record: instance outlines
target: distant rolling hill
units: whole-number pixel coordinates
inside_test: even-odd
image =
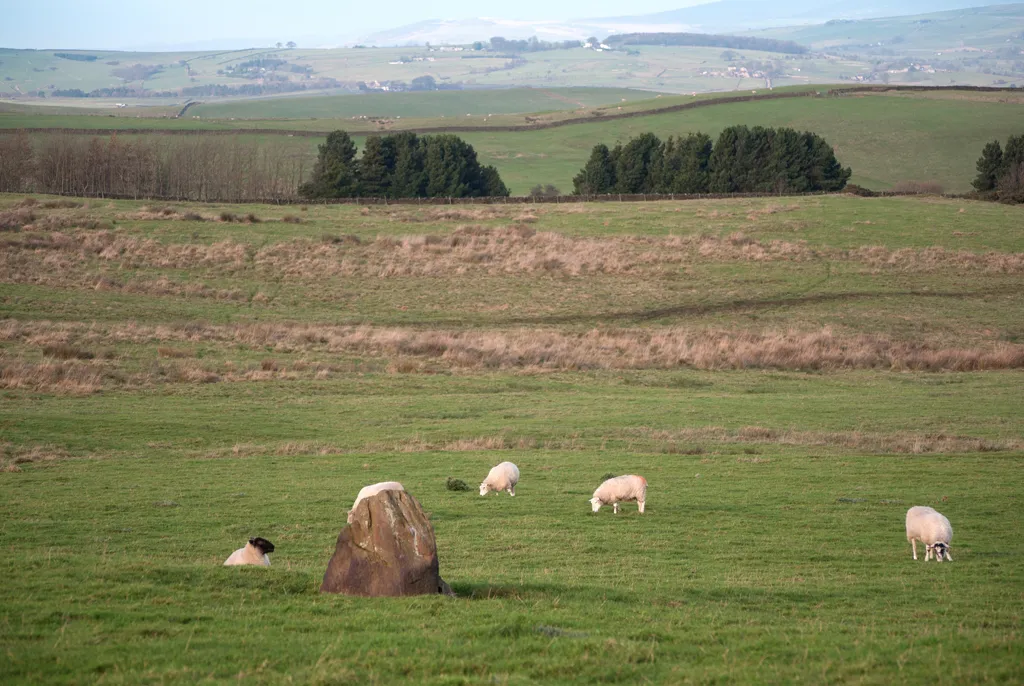
[[[592,35],[602,37],[616,33],[684,31],[731,32],[791,25],[818,24],[833,20],[890,17],[992,5],[984,0],[867,0],[857,3],[846,0],[790,0],[786,2],[765,2],[761,0],[719,0],[668,11],[648,14],[597,18],[581,18],[568,21],[523,21],[486,17],[455,20],[438,19],[419,22],[362,36],[358,42],[365,45],[396,46],[429,43],[463,44],[496,36],[512,39],[522,39],[534,36],[544,40],[582,39]]]

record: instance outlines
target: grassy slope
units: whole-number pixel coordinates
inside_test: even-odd
[[[848,23],[837,23],[799,27],[788,27],[765,29],[749,33],[753,35],[796,41],[820,51],[843,46],[861,46],[882,41],[889,49],[911,54],[945,52],[947,59],[955,56],[965,48],[980,50],[995,50],[1020,41],[1019,35],[1021,26],[1024,22],[1024,2],[908,16],[861,20]],[[903,39],[898,42],[892,41],[897,35]]]
[[[410,118],[464,117],[468,112],[474,115],[528,113],[558,110],[572,110],[628,101],[651,100],[655,93],[624,89],[576,88],[544,89],[527,89],[515,88],[492,91],[440,91],[424,93],[400,93],[332,96],[307,98],[297,97],[203,104],[190,109],[191,115],[214,119],[235,118],[258,120],[278,118],[291,119],[321,118],[342,119],[357,116],[380,116]]]
[[[701,130],[714,136],[727,126],[737,124],[790,127],[817,132],[833,145],[840,161],[854,170],[852,182],[875,188],[886,188],[901,180],[937,180],[949,191],[966,191],[975,173],[973,162],[986,142],[1014,135],[1024,114],[1024,105],[1017,103],[961,102],[936,101],[921,97],[862,96],[831,99],[798,99],[725,105],[661,115],[514,134],[465,134],[485,159],[497,165],[504,179],[516,193],[536,183],[553,183],[563,189],[570,187],[570,179],[583,166],[593,145],[600,141],[610,145],[650,130],[663,137]]]
[[[531,325],[569,331],[637,324],[654,334],[664,324],[742,330],[833,327],[838,331],[983,347],[1024,335],[1017,272],[865,266],[845,257],[753,262],[708,256],[667,269],[593,274],[490,272],[476,264],[435,277],[299,274],[283,278],[259,251],[302,238],[354,233],[365,247],[377,235],[450,234],[460,225],[525,223],[539,231],[612,240],[742,232],[761,241],[803,239],[820,251],[866,245],[1019,253],[1024,243],[1020,208],[916,199],[816,198],[781,204],[771,200],[520,208],[466,209],[310,207],[300,225],[271,222],[296,208],[248,207],[265,221],[243,226],[140,218],[141,203],[120,202],[39,213],[111,221],[118,238],[153,238],[160,246],[246,242],[252,258],[239,267],[200,261],[182,268],[135,263],[125,255],[25,250],[0,273],[0,315],[42,328],[36,337],[0,340],[0,367],[40,361],[40,347],[58,339],[109,353],[104,391],[81,396],[7,388],[0,396],[0,433],[4,458],[33,451],[17,472],[0,472],[0,637],[6,647],[0,677],[6,683],[176,683],[243,678],[259,683],[581,683],[807,681],[1021,681],[1021,564],[1019,478],[1024,456],[1019,450],[915,455],[897,444],[960,435],[993,442],[1023,440],[1018,371],[962,373],[695,369],[531,372],[403,366],[383,355],[335,353],[311,338],[294,347],[206,337],[202,323],[340,322],[477,330]],[[361,485],[398,477],[433,516],[442,571],[461,598],[363,599],[319,596],[316,591],[347,506]],[[912,564],[901,527],[909,504],[932,504],[952,518],[954,564]],[[589,515],[586,498],[607,472],[644,474],[651,483],[647,514]],[[158,277],[276,295],[240,300],[93,288],[100,275],[124,283]],[[445,491],[446,476],[473,481],[503,458],[517,462],[524,475],[515,499]],[[224,569],[222,559],[254,533],[278,545],[271,569]],[[257,370],[246,380],[207,384],[161,376],[186,363],[224,370]],[[659,318],[618,319],[614,312],[663,304],[680,308]],[[700,429],[760,427],[741,441],[700,436]],[[132,341],[132,324],[166,327],[151,339]],[[17,266],[46,258],[64,267],[23,274]],[[299,362],[335,369],[315,381]],[[269,357],[293,375],[258,372]],[[124,387],[117,379],[140,372],[151,381]],[[62,335],[47,320],[83,326]],[[168,359],[158,348],[184,350],[185,359]],[[488,452],[495,436],[516,447]],[[168,333],[181,325],[193,336],[179,341]],[[724,306],[687,314],[688,303]],[[868,289],[880,295],[863,301],[848,296]],[[18,199],[0,195],[0,212]],[[857,441],[876,436],[881,450]],[[43,230],[6,238],[44,237]]]
[[[583,165],[596,142],[613,144],[649,130],[665,137],[700,130],[716,136],[725,126],[736,124],[786,126],[819,133],[835,147],[840,162],[854,169],[852,182],[881,190],[905,180],[935,180],[951,192],[968,191],[975,172],[973,164],[985,143],[1017,134],[1024,111],[1024,101],[1012,95],[997,94],[978,96],[939,93],[846,96],[841,98],[807,98],[722,105],[694,110],[603,122],[598,121],[527,132],[480,132],[459,134],[474,145],[483,161],[496,166],[513,193],[521,194],[537,183],[553,183],[564,191],[571,191],[571,179]],[[133,128],[163,128],[168,120],[25,115],[0,112],[0,126],[35,125],[101,127],[116,125]],[[237,126],[271,126],[298,128],[303,124],[291,121],[233,122],[222,120],[176,120],[174,124],[184,128],[225,129]],[[669,105],[685,99],[661,98],[623,105],[624,111]],[[317,139],[281,139],[315,156]],[[304,124],[317,127],[348,126],[348,122],[309,120]],[[402,125],[444,125],[449,119],[407,121]]]

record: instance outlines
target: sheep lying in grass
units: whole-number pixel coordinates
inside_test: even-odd
[[[612,504],[614,513],[618,514],[620,502],[637,501],[640,514],[644,514],[647,485],[645,477],[634,475],[625,475],[608,479],[601,484],[595,491],[590,501],[594,513],[598,512],[602,505]]]
[[[224,563],[224,566],[251,565],[270,566],[269,553],[274,552],[275,546],[269,541],[260,537],[250,538],[245,547],[239,549],[233,552]]]
[[[355,509],[362,500],[386,490],[390,490],[405,491],[404,487],[401,483],[393,481],[387,481],[365,486],[359,491],[347,518],[348,523],[352,523]]]
[[[489,472],[486,478],[480,485],[480,495],[484,496],[492,491],[496,492],[507,491],[511,496],[515,496],[515,487],[519,481],[520,475],[518,467],[512,463],[507,461],[494,466]]]
[[[917,561],[916,542],[921,541],[926,547],[925,562],[932,558],[940,562],[944,560],[952,561],[950,553],[950,544],[953,533],[949,520],[931,507],[923,506],[916,506],[909,509],[906,516],[906,536],[912,545],[913,559]]]

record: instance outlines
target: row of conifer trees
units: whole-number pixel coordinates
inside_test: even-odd
[[[321,144],[311,179],[299,187],[299,195],[312,198],[370,197],[465,197],[506,196],[510,194],[494,167],[480,165],[474,148],[457,136],[448,134],[422,136],[409,132],[367,137],[362,155],[357,159],[355,144],[345,131],[335,131],[329,134],[325,143]]]
[[[575,194],[588,195],[615,193],[757,193],[837,191],[844,187],[852,172],[840,165],[831,146],[817,134],[785,128],[734,126],[724,129],[715,142],[703,132],[660,140],[654,133],[645,133],[611,149],[602,144],[595,146],[587,163],[573,181]]]

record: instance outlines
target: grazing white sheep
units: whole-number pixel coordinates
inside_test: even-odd
[[[359,503],[364,499],[372,496],[386,490],[405,491],[404,487],[401,483],[393,481],[387,481],[374,484],[363,487],[359,492],[348,515],[347,521],[349,523],[353,522],[354,512]]]
[[[921,541],[926,547],[925,562],[932,558],[940,562],[944,560],[952,561],[950,553],[950,544],[953,533],[951,525],[947,518],[932,508],[925,506],[916,506],[909,509],[906,516],[906,533],[907,539],[912,545],[913,559],[917,561],[916,542]]]
[[[496,492],[507,491],[511,496],[515,496],[515,487],[519,481],[520,475],[518,467],[512,462],[505,461],[493,467],[489,472],[486,478],[480,485],[480,495],[484,496],[492,491]]]
[[[270,566],[269,553],[274,552],[275,546],[269,541],[260,537],[250,538],[245,547],[235,550],[224,563],[224,566],[251,565]]]
[[[634,475],[624,475],[608,479],[595,490],[590,501],[594,513],[598,512],[602,505],[612,504],[614,513],[618,514],[620,502],[637,501],[639,513],[644,514],[647,484],[645,477]]]

